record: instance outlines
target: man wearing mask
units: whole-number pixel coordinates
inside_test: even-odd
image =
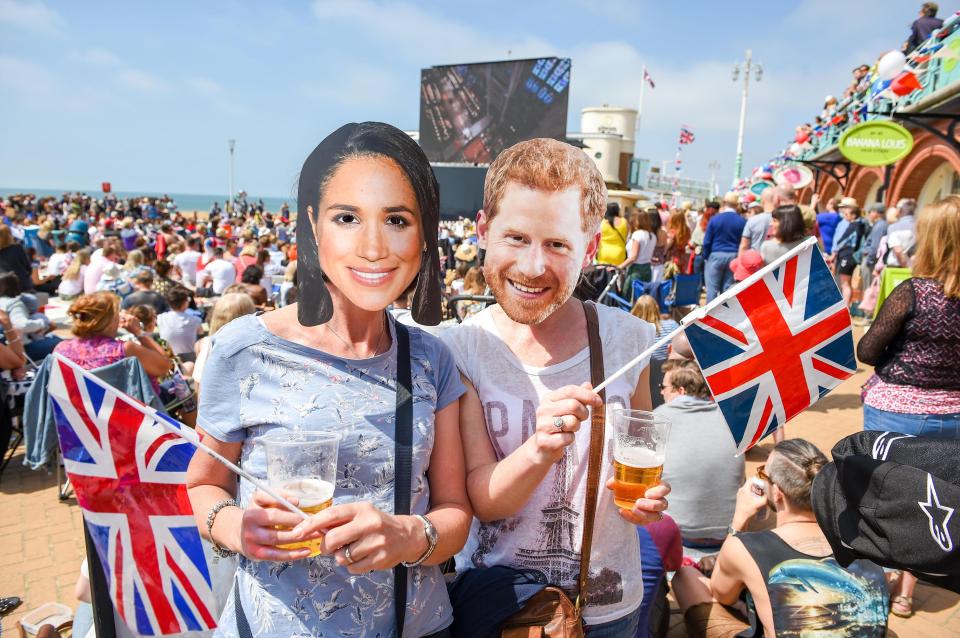
[[[461,400],[461,433],[466,453],[468,491],[478,520],[464,549],[458,556],[458,570],[498,566],[538,571],[549,584],[575,590],[580,566],[588,460],[590,455],[590,410],[607,409],[605,443],[609,451],[613,433],[612,408],[651,409],[647,366],[638,366],[606,388],[607,406],[591,389],[586,307],[571,295],[583,269],[592,263],[600,239],[599,226],[606,208],[606,186],[594,163],[579,149],[549,138],[522,142],[502,152],[486,174],[483,209],[478,215],[479,248],[486,250],[483,272],[497,302],[441,336],[452,350],[469,391]],[[596,511],[584,623],[601,636],[633,636],[638,629],[643,591],[636,527],[659,519],[666,506],[667,484],[654,485],[629,510],[616,507],[611,490],[612,464],[604,454]],[[597,310],[605,373],[612,373],[653,343],[653,326],[621,311],[598,305]]]

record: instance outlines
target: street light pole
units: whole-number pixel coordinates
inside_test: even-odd
[[[713,197],[717,196],[716,173],[721,167],[720,162],[716,160],[709,161],[708,167],[711,171],[710,188],[710,196]]]
[[[229,159],[229,196],[225,207],[228,216],[232,215],[233,210],[234,182],[234,153],[236,141],[235,139],[228,139]]]
[[[733,81],[737,81],[739,75],[741,70],[741,63],[743,66],[743,86],[740,112],[736,159],[735,163],[734,180],[740,180],[742,176],[743,145],[746,111],[751,71],[756,71],[756,81],[761,81],[763,71],[759,64],[753,64],[752,57],[752,51],[748,49],[746,55],[744,62],[735,64],[733,71]]]

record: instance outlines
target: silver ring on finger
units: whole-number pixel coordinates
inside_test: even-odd
[[[356,562],[352,557],[349,546],[344,545],[343,550],[344,548],[344,554],[348,564],[352,564]]]
[[[554,426],[558,432],[563,432],[565,423],[563,416],[556,416],[553,421]]]

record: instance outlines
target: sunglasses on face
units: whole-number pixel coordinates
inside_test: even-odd
[[[756,468],[756,477],[764,481],[769,484],[772,484],[772,481],[770,477],[765,471],[765,464],[762,464]]]

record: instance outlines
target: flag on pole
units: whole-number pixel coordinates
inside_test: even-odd
[[[685,125],[682,125],[680,131],[679,144],[684,145],[688,145],[693,143],[695,139],[694,133]]]
[[[850,314],[813,237],[796,249],[752,276],[718,299],[686,326],[686,335],[700,367],[741,453],[809,407],[856,371]]]
[[[47,388],[52,402],[63,461],[105,574],[114,608],[135,633],[150,636],[216,628],[211,577],[185,485],[186,469],[195,451],[196,432],[165,415],[150,411],[137,400],[121,392],[71,362],[57,356],[53,362]],[[182,434],[174,434],[156,421],[162,418]]]
[[[651,89],[655,89],[655,84],[652,78],[644,66],[643,73],[643,80],[647,82]]]

